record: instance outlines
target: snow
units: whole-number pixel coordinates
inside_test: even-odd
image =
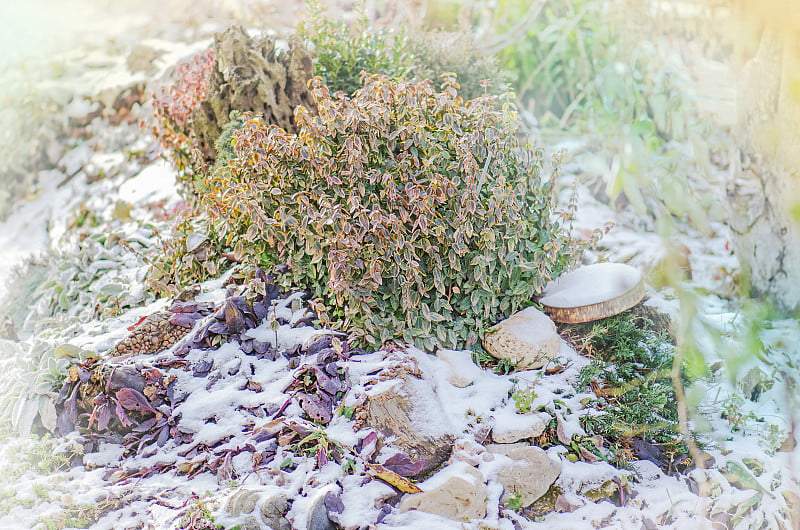
[[[89,469],[104,466],[110,466],[117,463],[122,459],[125,449],[122,445],[102,442],[96,452],[87,454],[83,458],[84,465]]]
[[[365,483],[362,477],[350,474],[342,479],[343,490],[341,498],[345,508],[340,517],[341,524],[347,527],[357,527],[365,521],[375,520],[380,512],[379,502],[395,495],[395,490],[386,484],[375,480]]]
[[[641,272],[630,266],[620,263],[600,263],[586,266],[561,276],[546,286],[539,299],[540,303],[546,306],[561,308],[579,307],[604,302],[623,295],[635,287],[642,279]]]
[[[267,342],[279,351],[285,351],[294,345],[301,344],[315,337],[319,336],[319,332],[313,328],[308,326],[292,328],[290,324],[284,324],[279,326],[276,330],[272,329],[273,315],[268,315],[269,321],[265,321],[259,326],[249,330],[245,333],[246,337],[256,339],[263,342]]]
[[[155,202],[160,199],[170,199],[174,201],[179,200],[176,191],[175,170],[170,167],[166,161],[160,160],[155,163],[146,167],[139,174],[123,183],[119,190],[119,198],[133,205],[149,202]]]

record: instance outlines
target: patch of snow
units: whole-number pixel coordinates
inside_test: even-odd
[[[622,295],[634,288],[642,279],[641,272],[631,266],[620,263],[599,263],[584,267],[561,276],[546,286],[538,301],[542,304],[551,307],[566,308],[584,306],[604,302]]]
[[[137,175],[127,180],[120,186],[118,195],[120,199],[134,205],[138,205],[149,202],[154,202],[160,199],[169,199],[177,201],[178,197],[175,184],[176,172],[166,161],[159,160],[144,169]]]

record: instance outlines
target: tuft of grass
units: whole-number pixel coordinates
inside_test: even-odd
[[[473,348],[472,359],[474,363],[484,369],[493,371],[494,373],[502,375],[507,375],[515,371],[517,363],[514,362],[509,359],[498,359],[490,355],[477,345]]]
[[[505,508],[515,511],[518,511],[523,508],[522,501],[522,497],[519,493],[510,496],[504,504]]]
[[[186,530],[213,530],[225,528],[223,526],[215,523],[215,519],[212,513],[217,509],[216,501],[207,499],[195,498],[182,513],[182,516],[180,520],[179,527]]]
[[[38,521],[42,526],[48,530],[61,530],[69,528],[89,528],[95,524],[98,520],[108,513],[120,507],[122,503],[118,500],[106,500],[91,504],[77,504],[65,506],[60,514],[39,519]]]
[[[517,412],[522,413],[528,413],[532,411],[532,405],[538,396],[534,390],[534,388],[518,388],[512,392],[511,396],[515,403]]]
[[[12,438],[6,434],[0,434],[0,442],[3,446],[2,458],[0,458],[0,475],[10,482],[29,472],[44,475],[50,475],[70,468],[71,455],[67,453],[57,453],[53,452],[55,441],[47,434],[41,437],[31,436],[27,438]],[[9,426],[4,429],[8,433]]]
[[[498,61],[468,32],[429,31],[422,28],[411,29],[390,27],[377,29],[372,27],[362,1],[357,4],[351,26],[342,20],[336,21],[328,18],[319,2],[308,1],[309,15],[300,28],[300,36],[313,45],[315,71],[332,93],[340,91],[350,95],[363,86],[360,76],[361,72],[386,75],[398,79],[431,80],[437,88],[445,87],[444,74],[455,75],[459,86],[459,95],[467,101],[488,93],[499,95],[509,90],[508,75],[499,68]]]

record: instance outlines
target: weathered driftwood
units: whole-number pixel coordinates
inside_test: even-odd
[[[383,392],[371,395],[364,405],[366,425],[378,430],[383,436],[395,439],[395,443],[407,452],[414,461],[423,460],[424,464],[416,476],[420,476],[438,467],[450,457],[455,437],[447,431],[447,422],[444,412],[429,383],[408,373],[404,373],[397,378],[397,383]]]
[[[543,307],[546,313],[555,321],[565,323],[582,323],[609,317],[620,313],[636,305],[643,299],[645,294],[642,273],[629,265],[612,263],[600,263],[581,268],[562,276],[547,286],[538,301]]]

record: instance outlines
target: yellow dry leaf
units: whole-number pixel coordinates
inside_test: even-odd
[[[423,491],[420,488],[405,478],[394,472],[378,464],[368,464],[368,468],[374,475],[376,477],[384,481],[399,490],[405,493],[419,493]]]

